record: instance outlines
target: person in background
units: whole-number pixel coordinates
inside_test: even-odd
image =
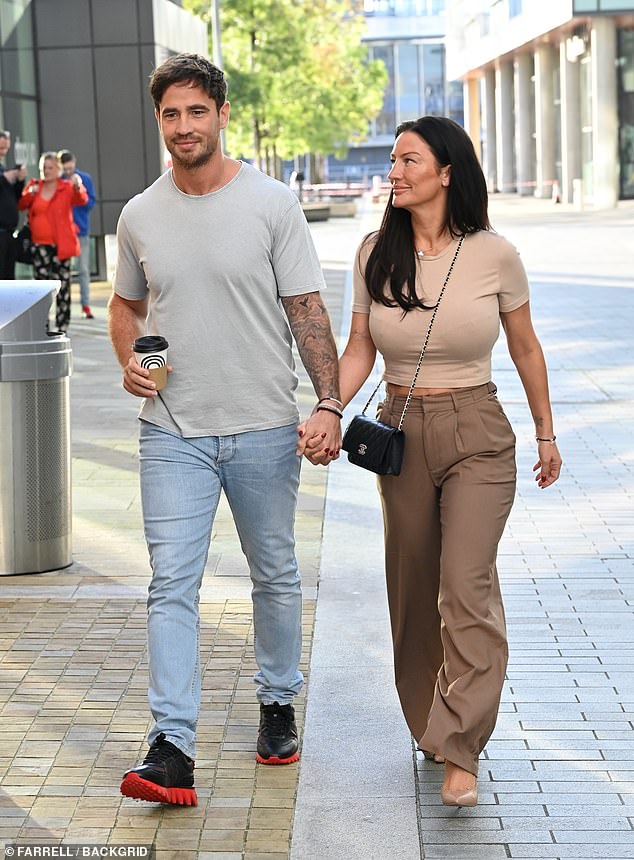
[[[79,240],[80,252],[77,258],[78,272],[78,280],[80,288],[80,298],[82,309],[82,316],[86,319],[94,319],[90,306],[90,275],[91,271],[90,258],[90,212],[94,208],[96,200],[94,190],[94,185],[91,175],[76,168],[76,156],[66,148],[58,152],[62,167],[63,178],[70,179],[76,174],[81,178],[84,187],[88,195],[88,201],[83,205],[73,207],[73,219],[76,227]]]
[[[13,248],[13,234],[18,222],[18,202],[23,190],[26,171],[23,165],[17,165],[9,170],[2,164],[10,148],[11,142],[9,131],[0,130],[0,280],[12,280],[15,276],[15,262]]]
[[[508,653],[504,610],[496,566],[498,544],[513,503],[516,483],[515,436],[491,382],[491,352],[503,326],[510,355],[520,376],[534,421],[538,460],[533,468],[539,488],[547,488],[559,478],[562,462],[554,434],[546,365],[531,319],[527,275],[514,246],[490,228],[486,183],[471,141],[463,128],[447,117],[425,116],[397,127],[388,177],[393,189],[379,229],[362,240],[354,262],[352,317],[349,341],[340,360],[340,397],[349,404],[372,370],[378,350],[384,358],[387,396],[377,416],[383,423],[398,426],[434,309],[438,308],[419,375],[403,425],[406,446],[400,476],[377,476],[384,516],[386,578],[392,630],[396,685],[408,727],[426,757],[446,765],[441,800],[449,806],[474,806],[477,802],[478,759],[496,724]],[[299,446],[313,462],[329,463],[331,458],[317,437],[304,434]]]
[[[70,271],[71,257],[79,255],[79,243],[73,220],[72,207],[87,203],[88,195],[78,174],[73,174],[68,183],[61,178],[61,164],[56,152],[44,152],[40,158],[39,164],[40,178],[31,180],[24,189],[18,203],[19,210],[28,210],[33,244],[33,267],[35,279],[59,279],[61,283],[56,302],[56,325],[58,330],[66,333],[70,320]]]

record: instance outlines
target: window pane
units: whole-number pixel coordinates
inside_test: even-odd
[[[0,0],[0,35],[2,59],[2,88],[6,91],[35,95],[36,89],[33,48],[33,38],[30,0]]]
[[[625,198],[634,198],[634,30],[619,30],[619,133],[621,196]]]
[[[396,125],[395,98],[394,63],[394,52],[393,45],[380,46],[375,45],[372,50],[374,59],[382,60],[385,65],[388,75],[388,80],[385,91],[384,101],[381,112],[375,121],[376,131],[376,135],[393,135]]]
[[[397,83],[398,99],[398,122],[417,119],[420,115],[419,88],[418,59],[417,45],[397,45],[398,67]]]
[[[431,115],[441,115],[445,114],[444,93],[444,71],[443,67],[444,55],[443,45],[423,45],[423,65],[424,99],[423,113]]]
[[[37,108],[34,100],[3,97],[2,102],[2,122],[5,129],[11,132],[12,154],[7,157],[6,164],[12,162],[26,164],[30,177],[37,176],[37,164],[40,156],[37,122]]]

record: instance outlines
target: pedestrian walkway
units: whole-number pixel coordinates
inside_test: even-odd
[[[561,482],[543,493],[534,487],[531,470],[534,457],[531,422],[517,377],[502,346],[495,351],[495,379],[518,436],[519,495],[502,545],[500,563],[512,650],[500,721],[481,763],[480,806],[471,810],[446,810],[437,799],[443,769],[415,757],[392,687],[389,633],[382,575],[381,521],[372,477],[341,460],[329,469],[303,468],[297,535],[305,592],[303,669],[309,682],[297,705],[300,725],[305,729],[302,762],[285,768],[265,768],[254,763],[258,711],[254,695],[250,582],[227,506],[219,509],[201,600],[204,677],[195,809],[164,808],[119,797],[120,773],[141,757],[149,724],[146,701],[145,610],[148,564],[141,528],[136,456],[136,403],[123,392],[105,326],[106,289],[93,288],[94,321],[72,321],[75,372],[72,381],[74,565],[60,572],[0,579],[0,842],[154,843],[159,860],[334,860],[552,858],[634,858],[634,684],[632,680],[634,575],[633,378],[630,355],[634,322],[634,208],[626,205],[611,213],[577,212],[540,201],[493,198],[494,224],[518,246],[532,276],[534,318],[549,360],[557,431],[566,465]],[[347,328],[350,259],[360,235],[376,223],[377,211],[361,217],[311,225],[330,287],[326,296],[336,332]],[[298,394],[304,415],[314,402],[305,375]]]

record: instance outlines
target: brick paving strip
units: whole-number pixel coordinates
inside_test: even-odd
[[[0,720],[0,764],[2,780],[0,838],[5,843],[15,840],[111,843],[154,843],[159,854],[178,850],[180,856],[234,856],[279,858],[287,856],[298,766],[274,769],[257,766],[254,759],[254,733],[259,711],[253,695],[253,633],[250,601],[231,600],[201,603],[201,647],[203,670],[202,710],[196,776],[199,804],[198,808],[170,808],[122,799],[117,792],[122,772],[142,755],[149,723],[146,700],[147,666],[145,655],[145,604],[143,600],[40,599],[0,599],[2,631],[2,708]],[[315,602],[307,599],[304,609],[304,650],[301,669],[307,672]],[[298,702],[299,723],[303,723],[303,699]]]

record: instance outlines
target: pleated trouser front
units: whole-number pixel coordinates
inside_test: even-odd
[[[477,776],[478,759],[495,726],[508,657],[505,618],[496,565],[497,548],[514,499],[516,478],[515,436],[495,394],[495,385],[491,383],[446,394],[412,398],[404,423],[406,442],[401,475],[378,477],[384,517],[387,586],[393,642],[396,685],[406,721],[420,748],[441,755]],[[378,410],[380,419],[396,427],[406,398],[390,395]]]

